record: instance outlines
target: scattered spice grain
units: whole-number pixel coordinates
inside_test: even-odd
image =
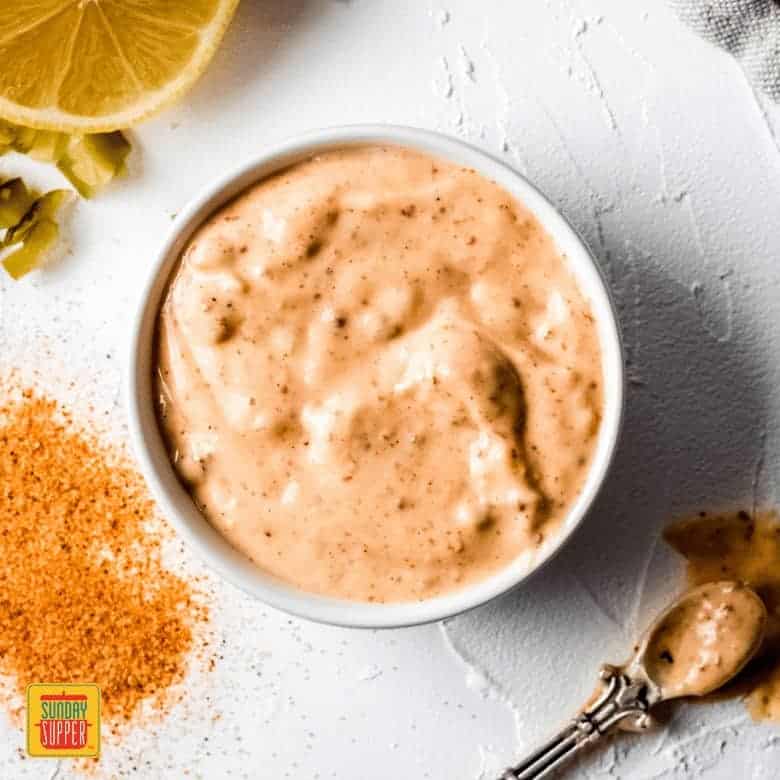
[[[208,619],[208,611],[192,584],[166,568],[161,559],[161,532],[155,529],[155,510],[141,479],[120,449],[102,443],[92,434],[80,427],[60,404],[27,389],[16,398],[0,401],[0,672],[15,681],[17,694],[30,682],[96,682],[102,689],[104,718],[111,724],[129,721],[146,699],[162,709],[168,688],[184,677],[189,652],[194,648],[197,624]]]

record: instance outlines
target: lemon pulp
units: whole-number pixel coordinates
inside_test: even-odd
[[[69,132],[101,132],[129,126],[176,99],[193,84],[212,58],[239,0],[16,0],[0,7],[0,117],[32,127]]]

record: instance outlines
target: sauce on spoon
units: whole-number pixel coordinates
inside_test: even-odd
[[[659,686],[664,699],[686,696],[703,696],[721,687],[741,671],[759,648],[766,630],[767,614],[764,604],[752,589],[734,581],[723,581],[703,585],[688,592],[668,609],[655,623],[647,636],[640,658],[650,680]]]

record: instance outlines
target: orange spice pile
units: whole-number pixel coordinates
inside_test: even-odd
[[[57,403],[26,390],[18,400],[0,402],[0,674],[10,675],[21,692],[29,682],[96,682],[101,688],[106,719],[127,722],[145,698],[162,705],[168,687],[181,680],[186,670],[188,652],[194,647],[196,624],[209,616],[190,583],[165,568],[161,561],[160,532],[148,528],[155,512],[140,477],[119,452],[98,442],[94,436],[80,429]]]

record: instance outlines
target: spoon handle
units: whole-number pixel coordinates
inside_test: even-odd
[[[519,764],[505,771],[500,780],[534,780],[545,777],[571,757],[599,739],[619,724],[630,730],[644,730],[652,724],[649,714],[648,689],[644,682],[632,680],[623,670],[612,666],[603,666],[600,675],[603,688],[597,699],[587,707],[558,734]]]

